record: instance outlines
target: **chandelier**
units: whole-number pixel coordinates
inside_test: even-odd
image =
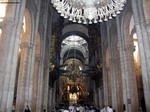
[[[65,18],[69,18],[70,21],[86,24],[90,24],[99,22],[108,21],[108,19],[113,19],[111,18],[116,17],[117,14],[120,14],[120,11],[123,10],[123,7],[126,2],[126,0],[51,0],[51,2],[58,12],[59,13]]]

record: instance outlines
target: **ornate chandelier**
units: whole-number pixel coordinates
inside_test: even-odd
[[[126,0],[51,0],[51,1],[53,5],[56,9],[64,18],[69,18],[70,21],[86,24],[90,24],[100,22],[107,21],[109,19],[113,19],[111,18],[116,17],[116,15],[120,13],[121,10],[123,10],[123,7],[126,2]]]

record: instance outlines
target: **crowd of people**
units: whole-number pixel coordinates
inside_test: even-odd
[[[62,106],[58,108],[54,108],[53,107],[52,112],[113,112],[113,108],[112,110],[111,106],[108,106],[101,109],[97,107],[84,105],[72,105],[68,106]]]
[[[97,107],[84,105],[71,105],[69,106],[62,106],[55,108],[57,107],[54,107],[50,110],[52,111],[46,111],[46,109],[43,110],[43,112],[113,112],[113,108],[112,110],[111,106],[108,106],[101,109]],[[30,111],[29,106],[26,106],[25,110],[23,111],[26,112],[31,112],[31,109]]]

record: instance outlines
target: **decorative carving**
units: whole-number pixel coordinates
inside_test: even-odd
[[[20,48],[31,48],[31,44],[28,42],[23,42],[20,44]]]

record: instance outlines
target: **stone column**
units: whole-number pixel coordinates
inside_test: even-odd
[[[122,77],[123,91],[123,96],[125,111],[128,112],[138,112],[139,106],[137,90],[136,76],[135,75],[134,68],[133,51],[133,46],[132,39],[128,34],[124,35],[127,37],[123,37],[121,33],[123,33],[123,31],[121,31],[121,26],[119,18],[117,16],[117,24],[118,40],[118,46],[120,53],[121,70]]]
[[[55,106],[56,102],[56,82],[55,80],[54,87],[53,89],[52,87],[52,107]]]
[[[105,104],[102,106],[107,105],[108,105],[109,100],[108,89],[109,91],[108,86],[108,78],[106,64],[106,44],[103,43],[106,43],[105,40],[106,42],[105,38],[106,40],[105,36],[106,32],[103,32],[107,30],[105,30],[102,29],[103,26],[104,29],[106,29],[105,26],[105,25],[103,22],[101,25],[102,27],[101,28],[102,42],[101,40],[102,44],[101,42],[102,46],[102,57],[103,71],[102,69],[103,73],[103,86],[104,90],[103,88],[104,99],[103,97],[104,101],[103,103]]]
[[[33,84],[32,97],[32,107],[31,108],[33,112],[37,111],[36,110],[37,97],[37,93],[38,89],[37,91],[38,87],[38,74],[40,74],[39,71],[40,64],[41,58],[40,56],[36,56],[35,59],[34,71],[34,75],[33,78],[34,76],[33,80]]]
[[[101,87],[99,87],[98,90],[98,97],[99,101],[98,99],[99,103],[98,101],[99,104],[98,105],[100,109],[103,108],[103,104],[104,106],[103,101],[103,97],[102,92],[103,92]]]
[[[99,99],[98,88],[96,88],[96,107],[99,107]]]
[[[7,64],[13,60],[9,59],[8,60],[8,56],[10,58],[14,57],[9,55],[12,55],[12,52],[11,54],[7,51],[12,50],[12,51],[15,49],[10,48],[10,46],[14,48],[12,44],[10,44],[11,35],[11,31],[12,27],[15,31],[15,29],[13,28],[15,24],[13,23],[15,22],[9,19],[8,19],[4,21],[7,22],[3,24],[6,25],[1,29],[3,30],[2,35],[2,44],[0,46],[0,78],[1,76],[0,81],[0,101],[1,107],[0,111],[6,111],[5,108],[6,110],[7,102],[8,93],[10,86],[9,88],[9,84],[11,79],[10,73],[11,74],[10,72],[12,64],[11,66],[11,64],[9,65]],[[13,74],[12,78],[16,77],[15,76],[15,74]],[[13,43],[14,44],[15,44],[14,40]],[[13,99],[11,102],[12,104]],[[12,98],[14,97],[12,96],[11,96]],[[15,41],[15,38],[14,39]]]
[[[26,105],[30,106],[28,107],[31,108],[32,96],[33,82],[34,76],[33,78],[34,72],[33,74],[34,70],[34,66],[35,54],[35,44],[30,43],[30,48],[28,53],[27,66],[26,78],[25,85],[26,83],[25,88],[25,104],[23,105],[27,106]]]
[[[96,106],[97,108],[98,104],[97,91],[95,83],[95,81],[91,81],[93,82],[93,101],[94,99],[93,103],[94,101],[94,106]]]
[[[53,107],[55,102],[53,101],[55,101],[55,97],[53,96],[55,96],[54,89],[53,87],[51,91],[52,93],[52,95],[51,99],[52,97],[51,102],[51,110],[52,108]]]
[[[149,107],[150,103],[150,73],[149,75],[150,71],[150,38],[149,40],[150,32],[150,12],[149,14],[150,6],[149,8],[150,1],[148,0],[133,0],[131,1],[133,12],[133,13],[135,24],[136,31],[138,39],[140,54],[141,63],[142,73],[142,77],[144,88],[144,94],[146,106],[147,112],[150,112],[150,105]],[[144,7],[144,11],[143,9]]]
[[[48,89],[50,88],[48,87],[49,85],[48,84],[49,84],[49,66],[48,66],[48,62],[45,67],[44,78],[43,78],[43,83],[45,83],[43,84],[43,89],[45,90],[43,92],[44,93],[43,106],[47,110],[47,106],[48,106]],[[48,61],[49,62],[49,61]]]
[[[109,23],[110,24],[109,20],[107,23],[107,31],[108,45],[109,50],[110,64],[110,77],[111,81],[110,79],[111,83],[111,87],[112,101],[112,108],[115,109],[117,108],[116,91],[116,86],[115,85],[116,81],[115,70],[114,60],[113,57],[114,59],[113,54],[114,56],[113,52],[113,50],[112,46],[113,48],[113,43],[111,37],[113,36],[110,36],[111,32],[109,25],[110,27]]]
[[[50,112],[52,108],[52,96],[53,98],[52,93],[52,89],[53,88],[49,87],[49,107],[50,111],[49,109]]]
[[[22,1],[17,5],[8,4],[7,7],[6,15],[3,22],[1,24],[2,33],[1,37],[0,50],[0,84],[0,111],[4,112],[7,111],[11,111],[13,103],[14,92],[14,88],[16,79],[16,72],[18,53],[19,43],[21,28],[22,30],[23,13],[25,8],[26,0]]]
[[[114,40],[113,38],[114,42],[113,40],[111,48],[112,53],[112,57],[111,60],[114,71],[113,79],[112,79],[115,89],[114,88],[115,96],[115,100],[114,98],[115,102],[115,108],[112,108],[117,112],[123,112],[123,97],[122,93],[123,95],[122,88],[122,80],[121,75],[120,60],[119,53],[116,42],[118,41],[115,39],[115,36],[113,36]]]
[[[108,44],[110,51],[109,49],[110,53],[109,52],[110,56],[110,67],[111,81],[112,99],[112,103],[113,109],[117,112],[123,112],[123,104],[122,100],[123,98],[122,93],[123,95],[122,90],[122,86],[121,75],[119,74],[121,74],[120,70],[121,72],[120,65],[120,60],[118,48],[117,43],[118,39],[117,38],[117,31],[114,29],[117,29],[115,23],[114,25],[115,21],[113,20],[111,24],[112,25],[107,24],[109,25],[106,25],[111,27],[109,28],[108,26],[107,31],[108,30],[107,36],[108,34]]]
[[[49,61],[50,57],[49,53],[50,45],[49,41],[50,43],[49,37],[51,37],[51,33],[50,33],[52,29],[49,29],[49,27],[51,28],[52,26],[51,21],[52,21],[49,17],[50,12],[49,11],[49,2],[51,1],[47,0],[45,1],[41,1],[41,12],[40,12],[43,17],[41,20],[41,21],[45,21],[40,23],[43,23],[39,25],[41,25],[40,28],[43,29],[42,35],[43,39],[42,45],[41,43],[42,47],[42,55],[43,59],[41,67],[41,74],[40,85],[41,83],[39,90],[39,101],[38,105],[40,109],[37,109],[38,112],[43,111],[44,108],[47,109],[47,105],[48,101],[47,96],[48,98],[48,89],[49,73]],[[48,20],[49,19],[51,20]]]
[[[116,105],[116,112],[123,112],[123,97],[122,84],[121,69],[120,65],[120,61],[119,52],[117,47],[116,45],[113,51],[114,51],[114,57],[113,61],[114,59],[115,73],[115,77],[116,83],[115,81],[116,93],[116,102],[117,100]]]
[[[139,2],[137,3],[143,3],[143,7],[144,11],[143,15],[145,15],[145,19],[148,26],[149,28],[150,26],[149,27],[150,22],[150,12],[149,14],[150,10],[150,6],[149,8],[150,4],[150,1],[148,0],[142,0],[144,1],[139,0]],[[140,8],[142,8],[141,5]],[[134,6],[133,8],[135,8]],[[137,5],[138,5],[139,4],[137,4]]]
[[[62,92],[63,88],[63,77],[60,76],[58,80],[59,80],[59,94],[57,95],[59,95],[58,99],[59,97],[59,102],[60,102],[62,98],[62,94],[63,90]]]
[[[39,65],[38,81],[38,83],[37,87],[38,85],[37,90],[37,97],[36,108],[36,112],[41,112],[42,110],[42,101],[43,95],[42,97],[43,93],[42,95],[43,91],[43,62],[44,64],[43,59],[42,57]]]
[[[27,70],[28,66],[28,58],[30,57],[28,57],[30,50],[30,44],[29,42],[25,42],[21,44],[21,53],[20,64],[19,73],[18,80],[17,91],[16,110],[18,112],[23,111],[25,106],[25,102],[28,102],[26,101],[25,101],[26,85],[27,78],[27,74],[28,68]]]
[[[140,106],[139,105],[138,98],[136,78],[134,70],[133,54],[133,44],[129,44],[129,45],[127,44],[125,48],[125,55],[124,60],[125,64],[124,62],[125,66],[124,64],[125,67],[126,77],[127,93],[127,99],[126,99],[128,104],[127,108],[129,111],[130,112],[137,111],[140,109],[136,107]]]

